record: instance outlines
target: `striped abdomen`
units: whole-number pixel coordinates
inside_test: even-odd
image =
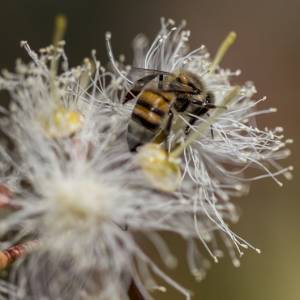
[[[153,140],[160,132],[163,127],[167,117],[170,108],[170,104],[174,97],[173,93],[166,93],[155,91],[146,90],[141,93],[133,110],[130,121],[128,125],[127,140],[130,151],[134,151],[137,147]]]

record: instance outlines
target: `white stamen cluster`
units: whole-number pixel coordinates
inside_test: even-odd
[[[131,299],[131,290],[136,288],[144,299],[153,299],[152,291],[166,291],[153,279],[158,277],[190,299],[190,293],[164,273],[143,248],[141,236],[151,242],[168,268],[176,266],[176,259],[161,236],[161,232],[171,232],[184,238],[187,243],[187,263],[196,280],[202,279],[210,262],[199,252],[202,243],[216,262],[223,254],[216,242],[218,235],[222,238],[232,258],[234,265],[238,266],[242,248],[254,247],[230,230],[228,223],[237,222],[238,215],[230,199],[246,193],[249,181],[271,176],[280,186],[278,176],[283,175],[289,179],[291,167],[283,168],[277,162],[290,154],[285,145],[291,141],[283,139],[281,127],[263,130],[256,128],[254,120],[256,116],[274,111],[274,109],[254,110],[255,106],[265,98],[257,101],[250,99],[256,91],[252,83],[246,83],[224,112],[218,116],[213,124],[214,139],[209,131],[199,132],[199,137],[183,147],[182,154],[167,163],[180,174],[178,187],[172,191],[163,191],[153,184],[154,177],[145,176],[140,160],[146,160],[153,151],[138,154],[129,152],[126,140],[126,129],[135,103],[123,104],[123,100],[133,82],[131,67],[114,59],[108,33],[107,38],[110,61],[115,72],[102,68],[93,51],[91,60],[86,59],[82,66],[70,69],[62,43],[41,50],[39,54],[30,49],[26,42],[21,43],[33,61],[29,64],[17,63],[16,74],[5,71],[0,79],[0,88],[10,93],[11,101],[9,110],[2,108],[1,127],[8,141],[0,148],[1,168],[1,181],[12,193],[10,204],[0,223],[1,248],[5,249],[32,240],[38,241],[38,245],[12,265],[8,280],[0,282],[0,299]],[[204,46],[188,52],[189,31],[184,30],[184,22],[176,28],[173,21],[163,21],[160,32],[149,48],[146,37],[139,35],[134,41],[135,56],[134,67],[177,73],[180,70],[188,70],[201,77],[209,90],[213,91],[218,106],[232,88],[230,79],[240,73],[222,69],[218,66],[210,72],[211,60]],[[160,161],[147,159],[147,170],[161,172]],[[191,132],[200,131],[200,125],[210,121],[208,116],[195,117],[199,119],[191,128]],[[244,175],[251,166],[264,172],[249,178]],[[182,123],[189,126],[186,116],[181,115]],[[183,133],[178,140],[184,145],[186,138]],[[178,137],[171,133],[169,142]],[[167,152],[162,157],[169,157]]]

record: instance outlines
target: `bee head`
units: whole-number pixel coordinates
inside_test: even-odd
[[[203,84],[199,77],[194,74],[190,72],[185,71],[183,72],[182,72],[178,75],[177,80],[179,83],[192,89],[190,93],[194,95],[198,95],[203,93],[205,89]]]

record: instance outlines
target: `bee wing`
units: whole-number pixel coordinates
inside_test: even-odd
[[[130,90],[126,95],[123,103],[125,103],[130,100],[134,98],[136,96],[143,90],[147,87],[148,88],[157,89],[158,85],[158,81],[159,75],[163,75],[165,77],[169,76],[167,77],[173,76],[174,78],[174,75],[168,72],[158,70],[150,69],[139,68],[133,67],[127,75],[127,76],[130,80],[134,82],[135,83],[131,86]]]
[[[133,67],[127,76],[135,82],[131,90],[140,91],[145,88],[146,85],[152,81],[154,82],[152,88],[158,87],[159,90],[167,92],[172,92],[193,93],[194,89],[190,86],[182,83],[176,80],[176,76],[172,73],[165,71],[153,69],[149,69]],[[162,75],[162,80],[160,83],[160,75]]]
[[[147,86],[152,85],[151,82],[157,75],[155,74],[149,74],[135,81],[133,85],[127,93],[123,102],[123,104],[130,100],[131,100],[136,97],[139,93],[147,87]]]
[[[134,83],[130,90],[126,95],[123,104],[130,100],[136,97],[142,90],[146,89],[151,89],[166,92],[189,93],[193,93],[197,92],[194,88],[188,85],[184,84],[177,80],[175,75],[169,72],[159,70],[139,68],[133,67],[127,76],[131,79]]]
[[[134,67],[132,67],[127,76],[131,81],[135,82],[145,77],[149,77],[151,76],[154,78],[159,76],[160,75],[172,75],[170,72],[162,71],[163,70],[149,69]]]

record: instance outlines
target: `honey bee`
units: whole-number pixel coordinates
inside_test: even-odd
[[[171,132],[176,134],[181,131],[184,135],[188,135],[190,130],[190,126],[196,122],[199,116],[207,114],[210,109],[216,108],[214,94],[207,90],[201,78],[195,74],[191,72],[183,70],[177,74],[156,70],[137,68],[133,70],[143,76],[139,79],[135,81],[131,89],[127,94],[125,98],[124,103],[135,98],[137,99],[128,125],[127,134],[127,141],[130,151],[135,151],[140,146],[150,142],[159,143],[164,141],[167,148],[168,138]],[[180,116],[184,117],[188,124],[185,123]]]

